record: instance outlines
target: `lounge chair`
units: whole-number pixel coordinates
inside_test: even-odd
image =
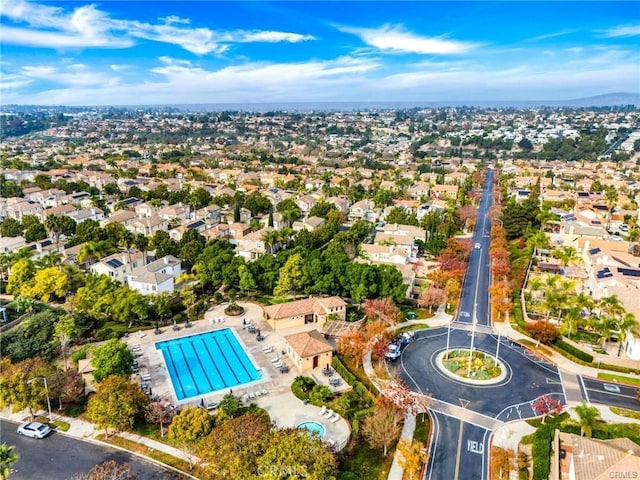
[[[326,406],[323,405],[319,414],[321,416],[322,416],[326,413],[327,409]]]
[[[330,439],[326,441],[330,447],[335,447],[337,443],[335,440]]]
[[[219,318],[220,323],[224,323],[225,322],[225,318],[224,317],[220,317],[220,320]]]
[[[267,389],[263,389],[262,392],[262,394],[263,396],[268,394],[268,390]]]
[[[331,409],[327,409],[327,410],[324,416],[328,419],[334,415],[334,413]]]
[[[278,362],[274,364],[274,367],[279,368],[285,365],[282,361],[283,360],[279,360]]]
[[[272,347],[270,344],[266,344],[268,345],[265,345],[261,348],[265,351],[273,348]]]
[[[249,395],[245,393],[242,397],[242,401],[245,402],[247,402],[248,398],[249,400]]]
[[[280,362],[281,362],[281,358],[278,356],[276,357],[275,358],[271,360],[273,364]]]
[[[249,394],[249,399],[253,399],[255,398],[255,394],[252,392],[250,393]]]
[[[147,373],[143,374],[141,374],[141,379],[145,381],[150,381],[151,379],[151,375]]]
[[[267,354],[273,352],[273,348],[271,345],[269,348],[265,349],[263,349],[264,353]]]
[[[142,338],[146,336],[146,334],[141,331],[138,331],[136,334],[137,337]]]
[[[335,418],[331,419],[330,422],[332,423],[336,423],[341,418],[340,415],[336,414]]]

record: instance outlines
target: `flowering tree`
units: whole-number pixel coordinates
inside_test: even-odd
[[[382,320],[390,325],[394,325],[400,322],[402,314],[391,298],[387,297],[380,299],[369,299],[365,300],[363,305],[365,313],[369,319],[376,320]]]
[[[548,395],[544,395],[534,400],[531,405],[534,412],[538,415],[542,415],[542,423],[544,423],[546,416],[556,414],[561,412],[563,408],[562,403],[558,400]]]

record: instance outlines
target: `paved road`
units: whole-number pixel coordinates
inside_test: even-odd
[[[600,404],[633,410],[640,410],[640,402],[637,397],[640,387],[636,387],[613,382],[600,380],[585,376],[581,376],[580,378],[585,399],[592,403]],[[619,388],[620,392],[610,392],[605,390],[604,385],[611,385]]]
[[[464,323],[471,323],[475,317],[480,325],[490,325],[489,312],[489,295],[488,291],[490,279],[489,267],[490,263],[489,254],[491,222],[487,219],[487,215],[493,203],[491,191],[493,184],[494,170],[489,170],[486,176],[483,191],[483,195],[479,205],[479,215],[472,239],[473,245],[480,244],[480,249],[473,248],[470,256],[466,274],[463,282],[461,296],[456,321]]]
[[[458,311],[451,329],[443,328],[419,332],[415,342],[406,348],[397,364],[392,366],[412,389],[436,399],[431,406],[435,430],[431,439],[429,461],[426,471],[428,480],[483,480],[488,478],[487,460],[489,452],[488,440],[492,431],[504,422],[535,416],[531,406],[532,400],[548,393],[566,405],[566,399],[560,375],[556,367],[529,353],[526,349],[504,338],[498,339],[491,326],[489,305],[490,265],[489,251],[491,223],[487,217],[492,201],[492,188],[494,172],[490,170],[486,175],[477,223],[472,239],[473,245],[480,244],[472,249],[462,288]],[[473,348],[499,357],[506,367],[507,377],[495,385],[469,385],[445,375],[437,366],[438,355],[449,347],[470,348],[473,331]]]
[[[451,479],[480,480],[485,478],[489,448],[490,430],[461,420],[455,417],[438,412],[433,412],[433,420],[432,441],[429,447],[430,462],[426,471],[426,479],[431,480]],[[452,461],[449,453],[452,448],[441,448],[444,446],[450,446],[456,450],[455,461]]]
[[[121,451],[78,440],[55,432],[44,439],[38,440],[20,436],[16,432],[17,424],[0,419],[0,443],[5,443],[16,447],[16,452],[20,457],[13,467],[14,471],[10,476],[11,480],[68,480],[76,473],[89,471],[94,465],[105,461],[114,460],[120,463],[127,463],[139,480],[158,480],[176,478],[155,465]]]

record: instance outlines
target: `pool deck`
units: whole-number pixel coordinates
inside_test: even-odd
[[[263,311],[260,305],[248,302],[242,302],[245,312],[242,316],[232,317],[224,314],[225,304],[216,306],[205,313],[204,319],[191,323],[191,328],[182,327],[178,330],[173,330],[171,326],[161,328],[162,333],[156,335],[152,329],[130,335],[125,340],[131,348],[135,347],[134,352],[139,364],[139,372],[133,375],[134,379],[149,386],[153,395],[181,406],[206,404],[217,402],[231,390],[234,395],[239,396],[254,394],[254,399],[247,400],[266,410],[278,427],[293,427],[304,421],[316,421],[325,425],[326,433],[324,439],[333,443],[338,450],[345,447],[350,437],[350,425],[343,417],[333,423],[328,419],[320,416],[321,408],[308,404],[306,405],[291,393],[290,385],[298,374],[290,359],[283,353],[285,345],[284,335],[271,329],[263,319]],[[177,401],[161,351],[155,348],[155,343],[187,336],[219,330],[225,328],[233,328],[244,350],[255,365],[263,373],[263,378],[258,381],[183,400]],[[243,319],[251,320],[265,338],[262,342],[256,341],[255,335],[248,332],[247,325],[243,325]],[[289,373],[283,374],[271,363],[278,356],[291,367]],[[320,368],[308,373],[319,383],[329,386],[327,378],[322,375]],[[337,387],[330,386],[332,391],[339,392],[351,389],[344,381]],[[262,348],[270,344],[274,350],[266,354]],[[264,390],[268,391],[267,395],[255,395]],[[220,318],[224,318],[224,322],[215,322]],[[295,332],[282,332],[287,335]]]

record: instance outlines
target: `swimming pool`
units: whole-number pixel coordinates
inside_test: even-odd
[[[305,429],[311,432],[317,433],[321,439],[325,434],[325,427],[321,424],[317,422],[313,421],[307,421],[301,423],[296,426],[299,429]]]
[[[233,331],[229,328],[155,343],[156,349],[161,351],[178,401],[241,385],[261,379],[263,375],[255,366],[247,355]]]

